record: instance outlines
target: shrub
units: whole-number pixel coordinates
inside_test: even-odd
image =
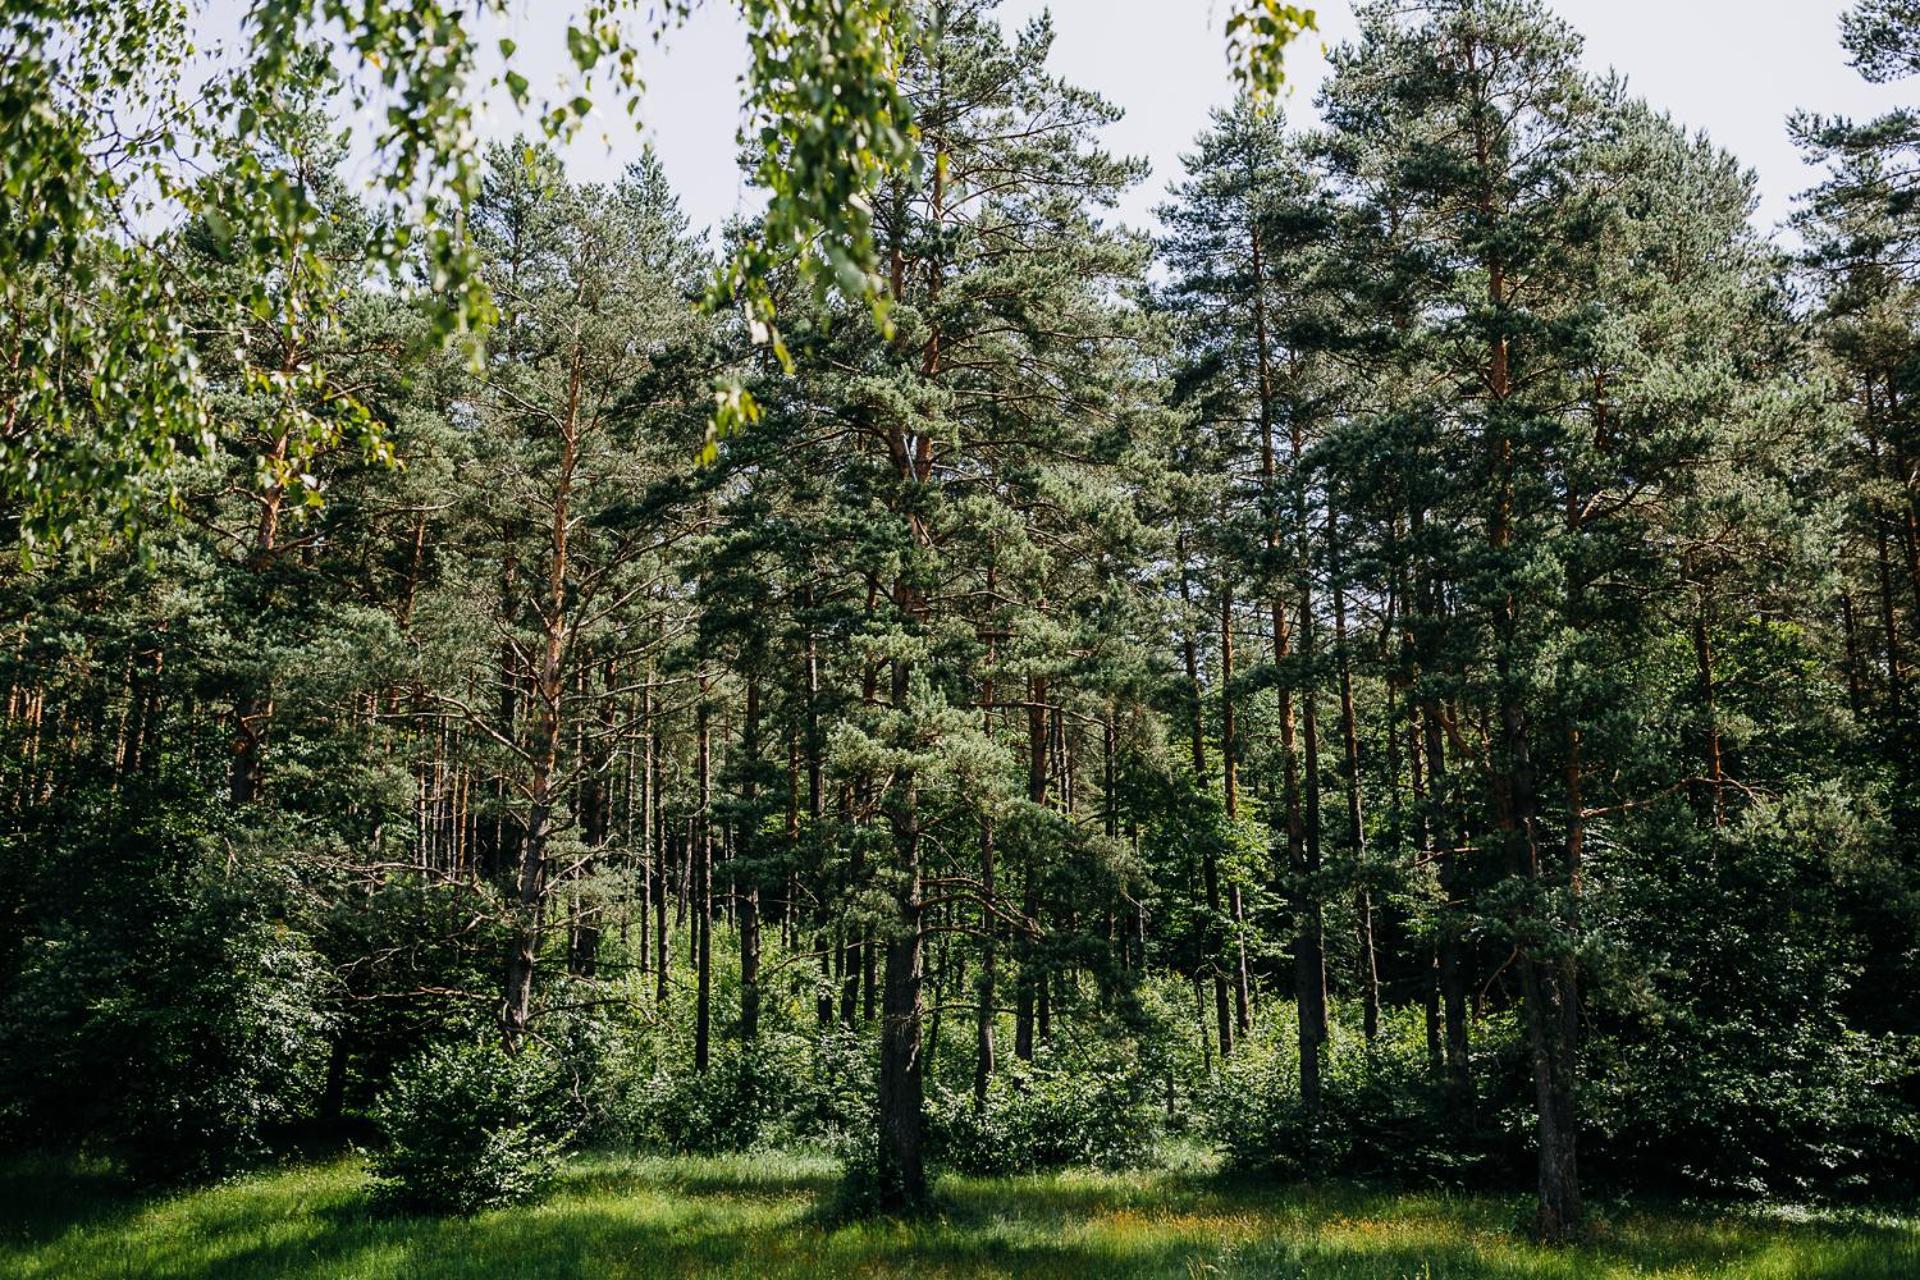
[[[704,1074],[685,1069],[685,1045],[656,1046],[653,1073],[634,1081],[622,1104],[626,1133],[642,1145],[673,1152],[708,1153],[745,1150],[757,1146],[816,1146],[844,1156],[871,1137],[874,1125],[875,1067],[873,1042],[854,1031],[837,1027],[813,1037],[795,1032],[764,1032],[751,1046],[724,1049]]]
[[[608,1147],[628,1144],[644,1137],[649,1123],[650,1048],[639,1029],[613,1011],[596,1009],[552,1015],[543,1025],[543,1036],[553,1052],[555,1073],[561,1085],[559,1101],[564,1110],[566,1126],[576,1144]]]
[[[1311,1117],[1300,1103],[1294,1025],[1289,1015],[1244,1041],[1210,1086],[1204,1110],[1206,1131],[1231,1168],[1295,1177],[1331,1174],[1458,1185],[1486,1172],[1496,1157],[1496,1136],[1467,1120],[1430,1074],[1417,1010],[1388,1011],[1380,1040],[1371,1048],[1349,1028],[1335,1025],[1323,1077],[1321,1114]],[[1511,1038],[1503,1028],[1488,1027],[1486,1049],[1494,1050]]]
[[[1117,1168],[1139,1163],[1149,1151],[1158,1131],[1147,1078],[1128,1054],[1117,1054],[1069,1065],[1044,1056],[1033,1064],[1016,1063],[994,1077],[982,1107],[971,1094],[936,1087],[930,1106],[931,1149],[936,1159],[964,1172],[981,1175],[1006,1174],[1074,1166]]]
[[[389,1207],[428,1212],[467,1214],[537,1197],[551,1179],[565,1138],[559,1080],[552,1061],[532,1049],[513,1057],[492,1046],[433,1046],[402,1066],[378,1101],[375,1116],[388,1145],[369,1159],[376,1199]]]
[[[703,1153],[742,1151],[754,1145],[772,1123],[786,1112],[795,1091],[794,1077],[780,1054],[769,1046],[757,1043],[716,1059],[706,1072],[669,1073],[661,1069],[641,1089],[645,1120],[641,1139],[674,1152]]]
[[[0,1017],[0,1111],[22,1138],[82,1130],[125,1159],[137,1177],[162,1181],[226,1176],[266,1156],[274,1132],[310,1110],[324,1076],[334,981],[327,964],[287,907],[293,895],[271,856],[231,866],[210,859],[174,870],[154,892],[80,913],[29,941]],[[120,866],[164,857],[132,840],[99,856]]]
[[[846,1156],[871,1139],[874,1128],[877,1068],[874,1044],[851,1029],[835,1026],[809,1045],[803,1071],[799,1071],[780,1138],[803,1143],[817,1143]]]
[[[1901,920],[1901,869],[1887,860],[1875,810],[1836,788],[1812,787],[1751,807],[1708,840],[1684,817],[1624,850],[1616,874],[1645,911],[1624,924],[1605,959],[1614,971],[1590,988],[1582,1169],[1637,1188],[1731,1196],[1883,1195],[1920,1178],[1920,1044],[1884,1021],[1877,1035],[1860,1028],[1894,1012],[1888,969],[1873,970],[1847,916],[1862,901]]]

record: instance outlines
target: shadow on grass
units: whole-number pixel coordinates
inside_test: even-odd
[[[30,1246],[44,1243],[82,1226],[100,1224],[113,1217],[124,1217],[137,1210],[149,1195],[106,1160],[69,1155],[29,1154],[10,1158],[0,1163],[0,1243]]]
[[[938,1198],[944,1218],[961,1233],[991,1234],[1017,1221],[1040,1237],[1082,1234],[1108,1223],[1117,1236],[1150,1234],[1157,1228],[1192,1240],[1146,1266],[1184,1259],[1209,1273],[1320,1276],[1606,1276],[1680,1273],[1740,1277],[1761,1273],[1817,1280],[1852,1276],[1920,1280],[1920,1231],[1890,1223],[1840,1220],[1786,1222],[1731,1208],[1719,1214],[1673,1203],[1596,1207],[1591,1229],[1579,1243],[1564,1249],[1538,1245],[1529,1235],[1532,1205],[1527,1196],[1400,1189],[1340,1182],[1289,1184],[1243,1175],[1200,1173],[1162,1174],[1148,1182],[1120,1175],[1072,1173],[1015,1180],[948,1180]]]
[[[28,1276],[275,1277],[572,1277],[925,1275],[1038,1277],[1223,1275],[1388,1280],[1427,1275],[1468,1280],[1607,1280],[1679,1272],[1730,1279],[1752,1275],[1810,1280],[1892,1280],[1920,1275],[1920,1233],[1888,1224],[1782,1223],[1734,1213],[1703,1217],[1656,1204],[1606,1212],[1587,1243],[1563,1252],[1534,1246],[1515,1225],[1524,1215],[1523,1198],[1392,1191],[1348,1184],[1284,1185],[1246,1178],[1074,1173],[1011,1179],[944,1178],[930,1214],[909,1219],[833,1220],[836,1174],[829,1161],[751,1156],[672,1159],[588,1156],[576,1162],[544,1204],[461,1219],[381,1216],[368,1207],[352,1164],[312,1166],[167,1199],[140,1202],[103,1169],[53,1163],[0,1167],[0,1196],[22,1192],[33,1232],[8,1238]]]
[[[757,1247],[753,1233],[718,1227],[667,1232],[646,1227],[617,1214],[593,1212],[529,1215],[518,1210],[466,1220],[334,1216],[324,1229],[216,1253],[155,1260],[163,1264],[137,1273],[156,1277],[203,1277],[207,1280],[264,1280],[269,1277],[393,1275],[444,1280],[512,1276],[548,1278],[744,1274]]]

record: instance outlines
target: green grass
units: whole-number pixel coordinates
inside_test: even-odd
[[[1306,1188],[1214,1179],[1194,1170],[941,1181],[941,1212],[924,1221],[839,1224],[829,1219],[836,1169],[817,1157],[756,1155],[712,1159],[584,1158],[572,1163],[556,1193],[540,1205],[457,1220],[378,1217],[366,1210],[359,1164],[349,1159],[295,1167],[212,1188],[145,1200],[123,1190],[99,1167],[39,1158],[0,1167],[0,1276],[90,1280],[107,1277],[360,1278],[749,1276],[754,1278],[871,1276],[1032,1277],[1222,1276],[1431,1280],[1716,1277],[1744,1280],[1909,1280],[1920,1275],[1920,1222],[1883,1217],[1842,1219],[1612,1208],[1580,1247],[1554,1251],[1529,1243],[1520,1229],[1527,1208],[1521,1198],[1394,1193],[1339,1186]]]

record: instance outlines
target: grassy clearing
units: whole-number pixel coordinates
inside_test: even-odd
[[[1614,1209],[1582,1247],[1555,1252],[1530,1244],[1518,1230],[1526,1205],[1518,1198],[1391,1193],[1346,1187],[1287,1188],[1175,1171],[942,1181],[942,1212],[927,1221],[835,1225],[826,1218],[837,1171],[829,1161],[801,1156],[757,1155],[714,1159],[586,1158],[572,1164],[556,1194],[539,1206],[450,1221],[372,1216],[364,1206],[359,1165],[352,1159],[302,1166],[160,1199],[132,1198],[98,1168],[40,1160],[0,1169],[0,1276],[87,1280],[110,1277],[353,1278],[753,1276],[757,1279],[857,1276],[1242,1276],[1368,1280],[1554,1280],[1673,1277],[1755,1280],[1909,1280],[1920,1275],[1920,1223],[1913,1219],[1795,1220],[1773,1216]]]

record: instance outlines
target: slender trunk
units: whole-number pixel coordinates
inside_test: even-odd
[[[738,901],[738,928],[740,952],[740,1033],[743,1043],[751,1044],[758,1036],[761,999],[760,980],[761,945],[760,894],[757,868],[753,865],[758,787],[757,773],[760,763],[760,707],[757,677],[748,677],[742,741],[746,763],[741,792],[747,815],[738,836],[737,875],[745,881]]]
[[[1544,1239],[1559,1240],[1578,1227],[1581,1217],[1571,1099],[1573,1062],[1563,1034],[1569,1015],[1562,1005],[1573,997],[1558,971],[1523,946],[1518,960],[1535,1089],[1538,1160],[1538,1231]],[[1493,611],[1498,758],[1494,761],[1493,808],[1507,856],[1509,874],[1539,881],[1540,869],[1535,843],[1539,801],[1527,722],[1516,669],[1518,606],[1511,584]],[[1512,438],[1504,428],[1505,403],[1510,392],[1509,339],[1497,330],[1490,343],[1487,385],[1491,399],[1489,438],[1492,504],[1488,525],[1488,547],[1502,557],[1512,545],[1515,459]],[[1489,303],[1497,313],[1505,308],[1504,265],[1496,260],[1488,268]],[[1487,144],[1481,139],[1483,167]]]
[[[1218,1040],[1222,1058],[1230,1057],[1233,1049],[1234,1023],[1226,976],[1222,968],[1221,945],[1222,901],[1219,878],[1217,841],[1208,834],[1202,833],[1202,870],[1207,918],[1205,932],[1205,963],[1211,973]]]
[[[1438,978],[1444,1025],[1447,1080],[1457,1107],[1470,1111],[1476,1103],[1470,1056],[1466,968],[1463,953],[1468,888],[1464,864],[1466,831],[1450,813],[1449,780],[1440,705],[1436,699],[1423,712],[1429,793],[1436,835],[1448,847],[1436,848],[1442,904],[1438,952]]]
[[[1888,538],[1879,503],[1871,503],[1876,545],[1881,619],[1886,657],[1889,697],[1888,706],[1890,719],[1898,723],[1903,713],[1904,691],[1904,675],[1901,640],[1894,601],[1894,591]]]
[[[1234,671],[1233,598],[1231,586],[1223,584],[1221,595],[1221,692],[1223,795],[1224,810],[1230,826],[1238,820],[1237,733],[1233,685]],[[1240,886],[1236,883],[1229,885],[1228,901],[1234,949],[1233,1001],[1235,1030],[1242,1036],[1251,1029],[1248,972],[1243,899]],[[1223,1036],[1222,1043],[1224,1057],[1228,1042]]]
[[[1328,541],[1335,624],[1335,646],[1337,660],[1350,863],[1356,875],[1355,899],[1359,981],[1362,993],[1364,1035],[1369,1046],[1376,1042],[1379,1028],[1380,996],[1371,893],[1367,878],[1367,854],[1364,824],[1358,734],[1347,623],[1346,590],[1342,576],[1338,520],[1328,511]]]
[[[921,995],[923,956],[920,847],[914,783],[896,784],[896,811],[893,816],[899,885],[894,904],[896,915],[886,940],[885,989],[882,1015],[878,1107],[880,1128],[878,1190],[883,1209],[912,1209],[925,1200],[926,1184],[922,1153],[923,1085],[921,1066]]]
[[[1301,692],[1301,828],[1296,876],[1297,916],[1295,950],[1295,979],[1297,1006],[1297,1035],[1302,1105],[1309,1115],[1318,1115],[1322,1105],[1322,1053],[1328,1034],[1323,906],[1319,882],[1322,866],[1321,834],[1322,820],[1317,690],[1311,680]],[[1300,656],[1310,668],[1315,658],[1315,622],[1312,604],[1309,513],[1306,506],[1305,477],[1298,472],[1304,464],[1304,436],[1298,423],[1291,434],[1291,457],[1294,475],[1295,534],[1297,545],[1297,627]]]
[[[343,1031],[334,1037],[330,1044],[328,1061],[318,1111],[319,1118],[330,1127],[338,1123],[344,1114],[345,1093],[351,1054],[347,1034]]]
[[[234,733],[229,770],[229,801],[236,807],[259,800],[264,782],[264,750],[273,702],[265,679],[247,677],[233,714]],[[263,597],[257,604],[265,606],[266,575],[277,553],[278,524],[285,491],[276,484],[258,496],[260,509],[247,567]],[[277,460],[286,459],[289,441],[284,434],[278,438],[270,456]]]
[[[617,673],[611,661],[604,665],[597,739],[588,739],[583,732],[576,734],[576,752],[586,761],[585,772],[577,789],[576,800],[585,851],[575,875],[576,880],[590,877],[611,836],[612,814],[611,759],[609,754],[614,735],[616,705],[610,691],[615,687]],[[568,970],[575,977],[591,978],[596,975],[601,932],[599,908],[577,889],[573,897],[568,942]],[[577,678],[583,701],[591,695],[592,670],[582,665]]]
[[[641,863],[639,877],[641,897],[640,906],[640,948],[639,971],[645,973],[650,968],[651,940],[651,920],[654,896],[654,876],[659,865],[654,823],[656,796],[655,775],[657,746],[653,720],[652,694],[653,674],[650,667],[642,690],[641,712],[641,736],[639,837]],[[630,805],[627,819],[630,840],[633,817]]]
[[[1715,682],[1706,596],[1703,588],[1702,599],[1695,613],[1692,630],[1703,730],[1704,778],[1706,794],[1705,807],[1716,830],[1725,826],[1725,807],[1721,737],[1715,701]]]
[[[1204,725],[1196,639],[1192,628],[1183,631],[1182,646],[1190,708],[1189,725],[1191,759],[1197,786],[1206,787],[1207,770],[1205,756]],[[1190,613],[1193,606],[1184,534],[1177,539],[1177,552],[1180,568],[1180,589],[1183,603]]]
[[[1868,512],[1875,542],[1879,587],[1879,600],[1888,682],[1888,717],[1897,723],[1903,714],[1904,682],[1901,639],[1894,600],[1895,592],[1885,509],[1881,501],[1876,497],[1868,502]],[[1865,431],[1871,475],[1877,484],[1883,472],[1873,381],[1869,377],[1865,390]]]
[[[571,486],[576,459],[576,429],[581,382],[580,361],[574,359],[560,460],[552,501],[542,649],[534,682],[534,714],[527,755],[530,764],[528,821],[520,847],[509,933],[509,948],[500,1019],[503,1045],[510,1054],[521,1050],[531,1024],[532,991],[548,888],[547,847],[553,831],[554,783],[563,728],[564,662],[570,632],[567,612]]]
[[[860,977],[863,965],[863,949],[859,940],[861,926],[851,921],[845,925],[839,959],[840,973],[840,1022],[848,1029],[855,1027],[859,1011]],[[865,842],[855,839],[849,863],[849,875],[852,885],[863,885],[865,876]],[[841,801],[843,825],[850,827],[853,819],[852,794],[843,791]]]
[[[694,1042],[694,1067],[697,1072],[706,1072],[711,1062],[711,936],[713,920],[713,862],[711,766],[711,733],[708,676],[700,676],[696,720],[696,776],[698,812],[694,820],[692,835],[693,882],[692,893],[696,995]]]
[[[1038,974],[1039,961],[1033,939],[1040,911],[1040,889],[1036,842],[1028,840],[1023,870],[1023,906],[1024,926],[1016,984],[1015,1057],[1030,1062],[1035,1054]],[[1035,806],[1047,805],[1050,781],[1050,740],[1046,680],[1034,675],[1028,682],[1028,801]]]
[[[655,841],[658,884],[654,904],[654,939],[656,1002],[664,1007],[669,998],[671,951],[669,901],[671,896],[669,880],[672,861],[671,841],[666,837],[663,814],[659,819],[660,827]]]
[[[1895,374],[1886,374],[1890,478],[1896,491],[1905,497],[1899,504],[1900,540],[1904,551],[1909,588],[1915,618],[1920,620],[1920,489],[1916,488],[1916,468],[1908,449],[1909,432],[1900,421],[1900,402]]]
[[[1206,916],[1201,933],[1201,968],[1211,974],[1216,1022],[1222,1058],[1232,1054],[1233,1025],[1226,976],[1221,967],[1220,938],[1222,917],[1216,841],[1203,834],[1201,839],[1202,879]],[[1191,630],[1184,636],[1184,653],[1191,696],[1191,747],[1196,786],[1204,792],[1207,782],[1201,690],[1196,642]],[[1183,600],[1191,610],[1192,598],[1183,543],[1180,552],[1181,571],[1180,584]]]
[[[978,981],[976,1029],[976,1055],[973,1091],[976,1108],[984,1108],[990,1079],[996,1067],[995,1023],[996,1019],[996,856],[994,817],[989,811],[981,817],[979,854],[981,887],[981,969]],[[982,683],[982,733],[990,738],[992,733],[993,669],[996,653],[990,642],[987,663],[988,674]],[[994,570],[990,565],[988,581],[990,592],[995,584]]]
[[[1863,689],[1864,674],[1860,656],[1856,613],[1850,591],[1843,590],[1840,597],[1846,671],[1850,708],[1856,719],[1864,714],[1865,704]]]
[[[880,947],[877,941],[874,928],[869,924],[862,931],[860,976],[862,1020],[869,1023],[875,1020],[879,990],[878,966],[880,962]]]

